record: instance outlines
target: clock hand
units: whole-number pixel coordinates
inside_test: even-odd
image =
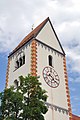
[[[50,73],[48,76],[50,76],[52,78],[52,82],[53,80],[56,84],[60,84],[58,83],[54,80],[53,75],[52,77]]]
[[[60,83],[57,83],[57,81],[55,81],[54,77],[50,75],[52,77],[52,81],[56,82],[58,85]]]
[[[50,76],[53,80],[54,78],[50,75],[52,74],[47,75]]]
[[[53,79],[54,82],[59,85],[60,84]]]

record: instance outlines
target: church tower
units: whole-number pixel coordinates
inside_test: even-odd
[[[10,87],[8,86],[13,85],[17,86],[18,84],[18,77],[21,75],[25,76],[29,73],[34,76],[40,76],[40,81],[42,84],[42,88],[44,88],[47,92],[48,98],[46,104],[48,108],[48,111],[45,116],[45,120],[72,120],[72,114],[70,101],[70,97],[68,83],[68,79],[66,65],[66,60],[65,53],[57,36],[49,17],[46,19],[30,33],[26,36],[14,50],[9,54],[8,59],[8,65],[6,79],[6,87]]]

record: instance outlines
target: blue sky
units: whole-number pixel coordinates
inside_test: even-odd
[[[25,0],[15,0],[17,1],[9,0],[4,0],[0,1],[0,91],[2,91],[4,89],[5,85],[6,69],[7,63],[7,57],[10,51],[12,51],[18,44],[31,30],[33,23],[35,27],[42,22],[45,18],[49,16],[62,45],[66,53],[67,60],[67,64],[69,81],[69,85],[71,97],[72,110],[74,114],[79,115],[80,115],[80,0],[66,0],[68,1],[62,0],[35,0],[35,2],[32,0],[27,1]]]
[[[5,54],[0,54],[0,92],[4,89],[5,85],[6,72],[7,60],[7,58],[3,55]]]

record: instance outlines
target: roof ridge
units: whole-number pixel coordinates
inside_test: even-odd
[[[19,44],[11,53],[12,54],[13,53],[20,48],[22,47],[20,46],[22,46],[31,39],[31,38],[36,37],[39,32],[43,27],[49,19],[49,17],[48,17],[40,24],[32,31],[22,40]]]
[[[39,24],[36,28],[29,33],[18,45],[9,55],[8,57],[9,57],[13,54],[24,45],[29,41],[34,38],[36,38],[36,37],[38,34],[48,21],[49,21],[55,35],[62,50],[64,55],[65,55],[65,53],[59,40],[56,33],[50,20],[48,16],[43,22]]]

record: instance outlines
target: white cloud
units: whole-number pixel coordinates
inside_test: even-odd
[[[66,52],[68,60],[69,59],[68,63],[72,64],[71,70],[74,71],[80,72],[80,69],[79,70],[78,67],[80,68],[80,33],[79,34],[80,28],[80,3],[79,5],[80,1],[78,0],[66,0],[68,1],[60,0],[35,0],[35,2],[32,0],[28,1],[24,0],[15,0],[17,1],[10,0],[4,1],[6,0],[2,0],[1,2],[0,0],[0,53],[5,52],[9,52],[16,47],[16,46],[31,30],[32,24],[34,24],[36,26],[45,19],[45,18],[49,16],[53,24],[62,44]]]
[[[35,2],[31,0],[32,1],[20,0],[15,0],[17,1],[10,0],[6,0],[8,1],[2,0],[4,1],[0,1],[0,52],[4,52],[12,50],[22,39],[22,38],[26,36],[31,29],[31,27],[34,22],[34,21],[38,21],[38,22],[43,18],[46,18],[44,17],[43,17],[44,15],[43,10],[44,12],[44,7],[46,8],[48,2],[49,4],[49,0],[38,0],[40,1],[35,0]],[[40,13],[42,12],[42,18],[41,16]],[[47,16],[46,14],[45,16]]]
[[[2,0],[4,1],[0,1],[0,52],[10,51],[11,50],[21,41],[23,37],[25,37],[30,30],[33,23],[35,24],[35,26],[37,25],[48,16],[50,16],[52,23],[56,24],[54,25],[56,29],[57,33],[58,33],[62,43],[64,44],[64,49],[67,43],[67,46],[71,40],[72,42],[72,39],[76,39],[78,42],[79,38],[79,32],[78,32],[80,29],[80,14],[79,5],[78,1],[74,0],[70,0],[66,1],[62,0],[39,0],[35,0],[35,2],[31,0],[30,1],[22,0],[15,0],[17,1],[10,0],[6,0],[8,1]]]
[[[51,19],[52,23],[53,23],[57,33],[64,48],[66,52],[67,56],[70,60],[70,64],[74,64],[72,66],[72,71],[75,71],[80,72],[80,69],[78,69],[78,67],[80,68],[80,32],[79,33],[80,29],[80,1],[78,0],[66,0],[68,1],[60,0],[35,0],[35,2],[32,0],[28,1],[24,0],[15,0],[17,1],[10,0],[4,1],[6,0],[2,0],[1,2],[0,0],[0,53],[3,52],[9,52],[25,37],[31,29],[32,24],[35,24],[35,26],[37,25],[47,17],[49,16]]]
[[[69,74],[74,74],[74,72],[80,73],[80,33],[80,1],[78,0],[34,0],[36,1],[31,0],[27,1],[28,0],[1,0],[0,3],[0,53],[4,53],[2,52],[8,53],[13,49],[14,49],[19,42],[31,31],[31,28],[34,23],[36,27],[40,22],[41,22],[47,17],[49,16],[59,37],[62,44],[66,52],[68,61],[67,62]],[[76,79],[73,77],[69,77],[70,82],[76,82],[77,84],[80,83],[80,78],[79,74],[76,78]],[[70,89],[73,91],[75,91],[74,87]],[[73,107],[73,111],[78,111],[74,108],[76,107]]]

